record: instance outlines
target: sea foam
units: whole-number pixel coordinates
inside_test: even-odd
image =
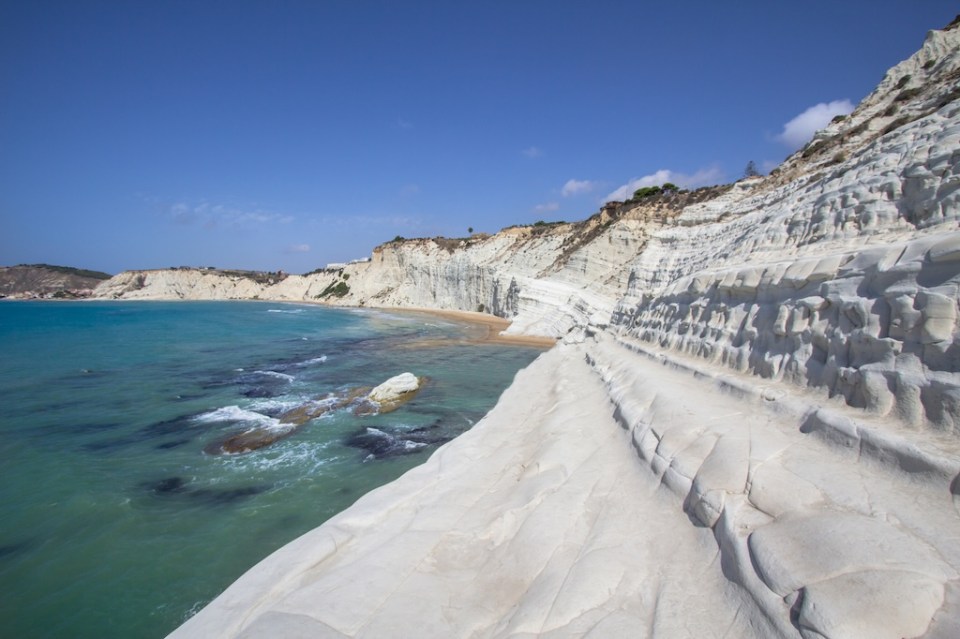
[[[209,412],[200,414],[194,417],[195,420],[206,423],[225,422],[238,422],[261,426],[268,428],[276,427],[280,425],[279,420],[257,412],[234,405],[219,408]]]
[[[322,363],[325,363],[327,360],[327,355],[321,355],[321,356],[313,358],[300,362],[296,363],[295,366],[300,367],[304,367]]]
[[[270,370],[257,370],[252,374],[273,377],[286,380],[292,382],[295,378],[291,375]]]

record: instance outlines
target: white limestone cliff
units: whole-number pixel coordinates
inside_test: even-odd
[[[742,181],[728,188],[613,206],[580,224],[509,229],[490,237],[397,241],[377,248],[370,262],[255,287],[192,275],[121,275],[97,289],[103,297],[217,296],[315,300],[369,306],[410,306],[484,311],[513,319],[512,331],[567,337],[520,374],[495,409],[470,432],[441,448],[429,461],[266,559],[176,632],[174,637],[385,636],[930,637],[960,637],[960,90],[960,28],[930,32],[920,52],[895,67],[851,115],[832,123],[770,176]]]

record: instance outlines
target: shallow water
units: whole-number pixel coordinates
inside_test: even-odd
[[[540,354],[535,348],[456,344],[469,328],[446,320],[419,315],[251,302],[102,302],[76,303],[0,302],[0,473],[0,635],[22,637],[163,637],[264,556],[348,506],[365,493],[422,462],[439,445],[467,429],[491,408],[517,371]],[[283,410],[382,381],[405,370],[430,379],[419,395],[394,413],[357,418],[348,407],[321,416],[273,445],[244,455],[210,455],[203,449],[231,434],[274,424]],[[405,347],[424,339],[430,348]]]

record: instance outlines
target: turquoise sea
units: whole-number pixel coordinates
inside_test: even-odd
[[[491,408],[517,372],[541,352],[533,348],[469,343],[471,327],[427,315],[259,302],[3,302],[0,313],[0,637],[163,637],[267,554],[334,515],[366,493],[425,460],[437,446],[469,428]],[[406,370],[430,379],[418,397],[391,414],[358,417],[349,406],[313,419],[289,437],[254,452],[225,456],[204,451],[233,433],[274,426],[283,411],[381,382]]]

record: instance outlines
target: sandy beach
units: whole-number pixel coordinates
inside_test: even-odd
[[[423,308],[391,308],[382,310],[406,314],[421,314],[425,316],[438,317],[467,325],[471,328],[469,337],[458,342],[480,344],[488,343],[535,347],[546,349],[552,348],[557,342],[557,338],[525,335],[506,335],[502,333],[511,325],[511,320],[487,314],[475,312],[450,310],[442,310]],[[419,340],[409,346],[414,347],[428,346],[434,343],[440,344],[440,340]]]

